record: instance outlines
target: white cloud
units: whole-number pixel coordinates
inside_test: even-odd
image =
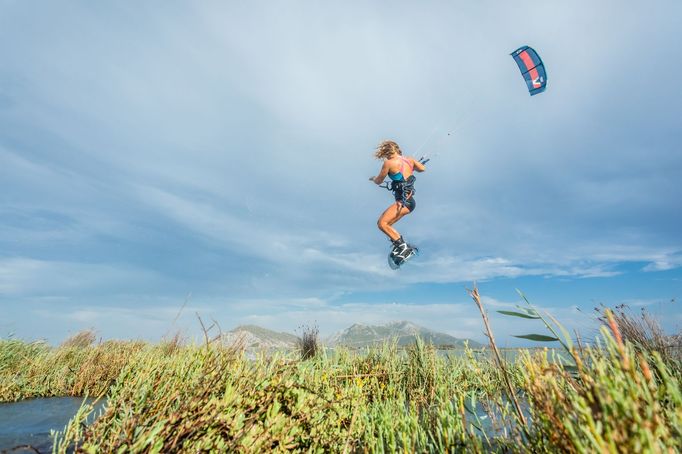
[[[677,251],[672,253],[662,254],[657,257],[650,259],[651,263],[647,264],[642,270],[650,272],[655,271],[664,271],[674,269],[682,266],[682,252]]]

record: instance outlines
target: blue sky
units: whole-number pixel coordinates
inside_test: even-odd
[[[57,342],[80,329],[93,328],[104,338],[158,339],[179,329],[190,337],[197,333],[196,312],[228,329],[246,322],[289,332],[315,322],[326,335],[357,322],[378,323],[407,319],[457,336],[483,340],[480,318],[464,289],[477,280],[499,339],[506,345],[520,345],[511,335],[537,330],[534,326],[500,317],[494,311],[518,304],[517,287],[532,301],[589,337],[595,328],[590,309],[601,303],[645,307],[660,316],[667,332],[679,331],[682,320],[682,218],[679,183],[682,179],[681,2],[670,1],[624,6],[618,2],[352,2],[42,2],[2,0],[0,12],[0,334]],[[407,239],[421,247],[421,256],[397,273],[386,267],[387,242],[376,228],[376,218],[390,202],[390,195],[367,181],[380,167],[371,155],[378,141],[394,138],[407,153],[434,157],[417,182],[417,210],[397,225]],[[549,81],[547,92],[531,98],[509,53],[523,44],[534,46],[546,62]]]

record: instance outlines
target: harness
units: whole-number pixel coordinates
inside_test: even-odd
[[[409,199],[415,192],[414,184],[417,178],[413,175],[410,175],[407,180],[393,180],[389,182],[387,181],[383,184],[378,186],[393,192],[395,198],[401,205],[405,206],[407,203],[407,199]]]
[[[407,201],[415,192],[414,184],[417,178],[413,174],[406,179],[395,180],[391,179],[390,183],[387,181],[378,186],[393,192],[395,199],[403,206],[407,205]],[[413,168],[409,160],[401,156],[402,162],[400,172],[401,176],[403,171],[405,162]],[[424,164],[430,160],[423,157],[419,159],[420,163]]]

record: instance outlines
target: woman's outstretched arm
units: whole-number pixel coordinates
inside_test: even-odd
[[[379,174],[375,177],[370,177],[369,180],[374,182],[378,185],[382,184],[389,171],[389,165],[388,161],[384,161],[383,165]]]

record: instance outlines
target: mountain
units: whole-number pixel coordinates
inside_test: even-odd
[[[296,336],[288,333],[273,331],[253,325],[243,325],[223,334],[223,339],[229,344],[240,345],[247,349],[290,349],[296,346],[298,339]]]
[[[356,324],[330,337],[326,343],[331,346],[344,346],[354,348],[365,347],[377,343],[394,339],[402,346],[414,343],[417,335],[427,343],[431,343],[437,346],[463,347],[466,341],[471,348],[481,347],[480,343],[467,339],[459,339],[444,333],[436,332],[407,321],[400,321],[381,325],[372,325]]]

